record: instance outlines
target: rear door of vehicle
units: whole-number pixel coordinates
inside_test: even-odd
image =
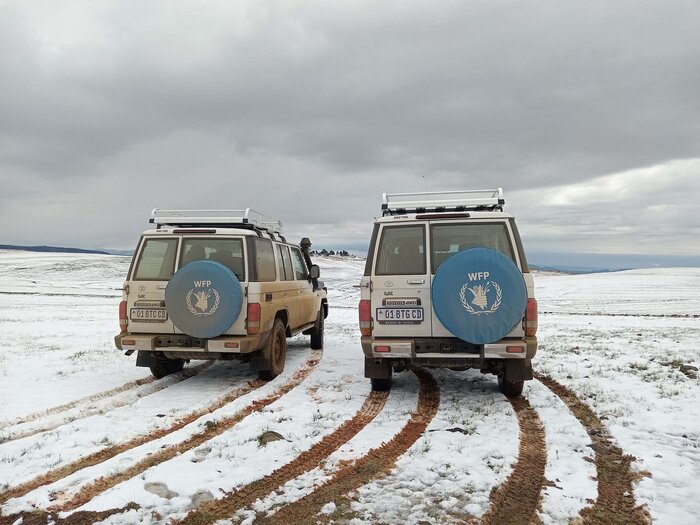
[[[422,223],[409,223],[407,224],[383,224],[379,232],[379,240],[374,255],[375,259],[371,277],[371,314],[374,321],[372,334],[376,337],[427,337],[431,335],[432,306],[430,299],[430,277],[428,270],[426,242],[427,238],[426,225]]]
[[[481,247],[494,249],[512,260],[520,270],[520,261],[517,255],[517,245],[509,224],[508,220],[471,219],[467,221],[435,220],[430,222],[430,274],[431,283],[439,266],[452,256],[459,252],[470,248]],[[432,336],[437,337],[454,337],[447,329],[432,312]],[[519,337],[524,336],[522,323],[518,323],[507,337]]]
[[[163,334],[174,333],[174,325],[168,317],[165,307],[165,289],[174,272],[179,239],[175,236],[143,237],[135,254],[135,261],[129,283],[129,291],[127,298],[128,332],[133,333],[146,333]]]
[[[247,300],[246,296],[247,274],[245,270],[246,252],[244,239],[239,236],[216,235],[215,237],[209,236],[186,236],[182,239],[179,251],[178,269],[196,260],[205,260],[217,262],[229,268],[236,276],[240,283],[243,301],[239,315],[233,325],[225,331],[223,335],[246,335],[245,321],[247,313]],[[180,328],[174,327],[175,333],[182,334]]]

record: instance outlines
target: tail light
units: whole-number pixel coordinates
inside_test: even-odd
[[[371,317],[371,309],[369,300],[361,300],[358,307],[359,311],[359,323],[360,327],[361,335],[365,336],[369,336],[372,334]]]
[[[254,335],[258,334],[260,329],[261,309],[261,305],[258,303],[249,303],[247,309],[247,331],[248,335]]]
[[[119,323],[121,332],[126,332],[128,327],[127,306],[127,301],[121,301],[119,305]]]
[[[535,336],[537,332],[538,323],[537,301],[533,298],[529,298],[527,304],[525,318],[525,332],[526,336]]]

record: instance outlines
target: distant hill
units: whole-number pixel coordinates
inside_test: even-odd
[[[0,249],[9,250],[16,250],[38,252],[61,253],[69,253],[92,254],[109,255],[110,253],[106,251],[84,249],[64,247],[44,246],[30,246],[4,245],[0,244]]]

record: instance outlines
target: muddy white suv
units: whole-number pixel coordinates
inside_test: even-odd
[[[364,275],[360,284],[359,317],[362,347],[365,355],[365,376],[370,378],[374,390],[390,389],[392,372],[404,370],[412,366],[443,367],[460,370],[478,367],[482,372],[497,374],[500,390],[508,396],[520,396],[525,380],[532,379],[531,360],[536,354],[537,304],[534,295],[534,286],[514,217],[503,212],[504,199],[502,189],[429,193],[383,194],[382,217],[375,219]]]
[[[323,348],[324,320],[328,314],[327,292],[319,278],[319,268],[311,263],[308,251],[311,244],[305,237],[299,245],[288,243],[282,234],[280,222],[250,209],[240,210],[163,210],[155,209],[150,220],[155,227],[144,232],[135,251],[123,290],[123,299],[119,306],[120,332],[115,338],[116,347],[129,355],[138,351],[136,366],[149,367],[154,376],[159,378],[182,369],[185,361],[241,359],[248,362],[261,378],[272,379],[283,371],[286,357],[286,338],[302,332],[311,336],[311,348]]]

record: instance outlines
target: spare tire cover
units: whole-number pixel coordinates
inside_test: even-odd
[[[527,304],[527,289],[521,272],[511,260],[496,250],[484,248],[471,248],[458,253],[445,261],[439,268],[435,275],[432,286],[431,297],[435,314],[442,324],[455,336],[465,341],[475,344],[483,344],[492,343],[499,340],[509,333],[523,318]]]
[[[231,270],[218,262],[201,260],[192,262],[181,268],[173,275],[165,290],[165,300],[167,312],[175,326],[188,335],[200,338],[212,338],[220,335],[230,328],[240,314],[242,303],[242,292],[240,282]]]

